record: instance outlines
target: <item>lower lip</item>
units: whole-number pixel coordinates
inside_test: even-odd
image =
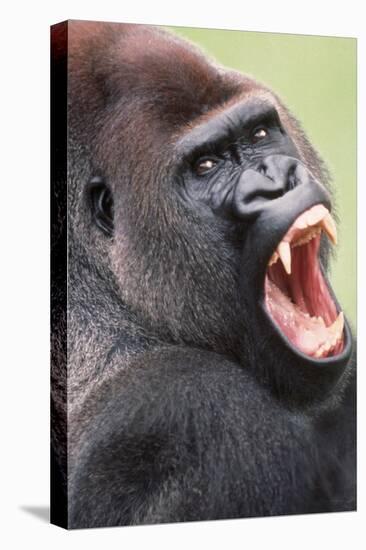
[[[346,364],[350,359],[352,351],[352,335],[346,317],[345,319],[343,333],[343,350],[337,355],[320,358],[315,358],[305,354],[291,343],[291,342],[283,333],[268,313],[264,296],[262,297],[260,304],[260,309],[264,315],[265,322],[269,323],[271,328],[280,339],[288,350],[289,350],[296,356],[308,364],[313,366],[324,365],[324,366],[329,365]]]

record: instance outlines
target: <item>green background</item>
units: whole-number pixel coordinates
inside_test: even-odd
[[[356,326],[356,46],[356,39],[344,38],[217,30],[169,27],[168,30],[194,42],[209,56],[223,65],[247,73],[272,88],[282,99],[300,122],[311,141],[325,161],[332,176],[338,215],[340,220],[338,231],[339,241],[335,257],[331,265],[331,277],[332,285],[343,308],[352,324]]]

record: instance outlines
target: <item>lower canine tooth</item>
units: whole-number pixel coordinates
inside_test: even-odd
[[[344,316],[343,312],[340,312],[337,318],[332,325],[328,327],[328,337],[326,341],[318,348],[314,355],[315,358],[319,358],[326,354],[335,347],[342,336],[344,325]],[[322,319],[321,317],[317,319]]]
[[[291,274],[291,250],[289,242],[281,241],[278,246],[277,251],[283,265],[287,274]]]
[[[333,323],[328,329],[329,333],[333,335],[338,339],[341,337],[343,331],[344,325],[344,316],[343,312],[340,312],[337,318]]]

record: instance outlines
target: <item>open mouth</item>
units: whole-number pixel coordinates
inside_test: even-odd
[[[344,344],[344,318],[342,312],[338,312],[322,273],[318,258],[322,230],[334,245],[337,241],[336,226],[328,210],[322,204],[317,204],[300,215],[291,226],[277,247],[268,264],[265,280],[265,304],[270,316],[285,337],[301,352],[312,358],[319,359],[338,355],[342,352]]]

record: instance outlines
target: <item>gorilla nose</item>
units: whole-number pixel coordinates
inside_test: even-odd
[[[234,215],[245,221],[250,221],[258,216],[269,201],[279,198],[292,189],[301,184],[308,182],[310,178],[310,174],[303,164],[299,160],[295,158],[283,155],[271,155],[262,160],[256,166],[246,169],[241,176],[234,192],[233,201],[233,205]]]

